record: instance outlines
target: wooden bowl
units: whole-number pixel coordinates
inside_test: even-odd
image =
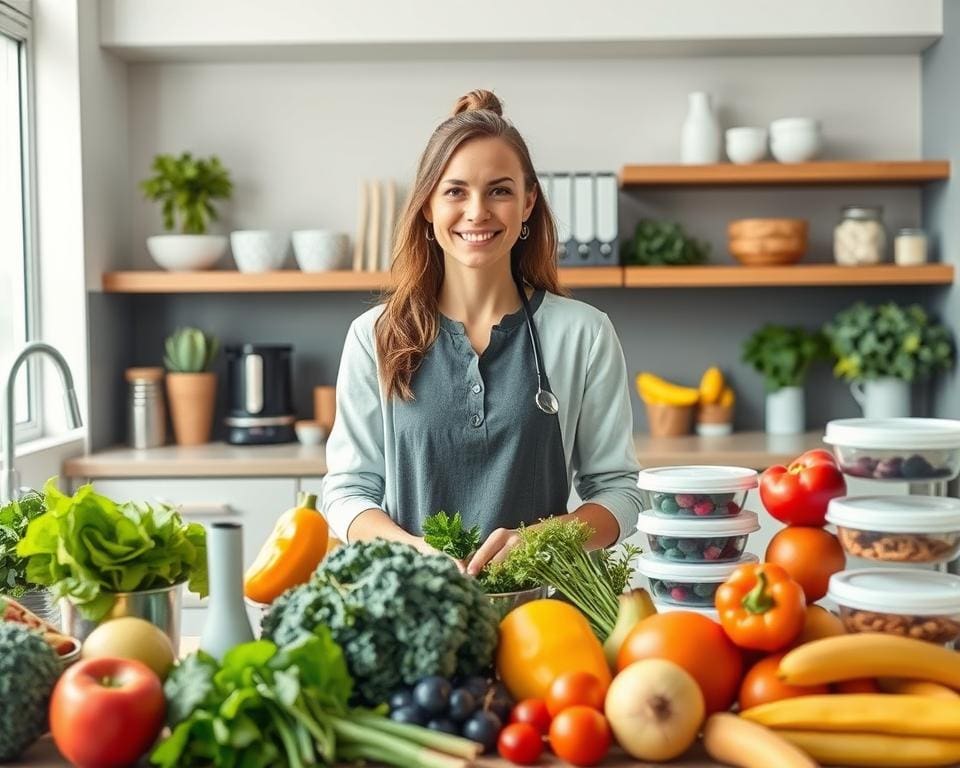
[[[807,249],[808,237],[808,221],[801,219],[743,219],[731,221],[728,225],[728,247],[732,255],[742,264],[749,266],[762,266],[791,264],[801,260]]]

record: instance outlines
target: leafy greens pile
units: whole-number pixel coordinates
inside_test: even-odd
[[[35,491],[30,491],[18,500],[14,500],[0,508],[0,591],[8,594],[14,598],[19,598],[30,586],[26,576],[26,561],[16,553],[17,545],[24,536],[30,522],[40,516],[46,511],[43,496]]]
[[[457,512],[451,517],[445,511],[441,510],[423,520],[423,530],[425,542],[440,552],[444,553],[458,560],[464,560],[474,553],[480,545],[480,530],[477,525],[468,530],[464,528],[461,513]]]
[[[119,504],[94,492],[90,484],[82,486],[73,497],[62,494],[52,479],[45,484],[44,499],[47,511],[29,523],[25,536],[17,547],[17,555],[27,559],[26,578],[30,583],[49,586],[55,598],[68,597],[83,617],[95,621],[106,615],[114,605],[114,593],[141,591],[169,586],[188,579],[188,588],[201,596],[207,595],[206,542],[204,528],[199,523],[184,523],[174,507],[130,502]]]

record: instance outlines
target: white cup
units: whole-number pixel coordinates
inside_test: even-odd
[[[348,240],[345,234],[324,230],[300,230],[292,232],[292,239],[295,258],[301,270],[305,272],[315,272],[350,268],[350,256],[348,248]]]
[[[285,261],[289,251],[289,235],[285,232],[266,230],[240,230],[231,232],[230,239],[233,256],[240,272],[254,273],[280,269]]]
[[[736,127],[727,130],[725,133],[727,157],[735,164],[745,164],[757,162],[763,159],[766,155],[767,135],[766,129],[757,127]]]

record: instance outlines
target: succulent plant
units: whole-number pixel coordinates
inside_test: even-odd
[[[184,373],[198,373],[207,371],[219,348],[218,339],[212,335],[208,335],[196,328],[188,327],[177,330],[166,339],[164,360],[166,368],[171,372]]]

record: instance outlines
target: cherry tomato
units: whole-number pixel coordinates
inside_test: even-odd
[[[766,657],[753,665],[744,677],[740,688],[739,699],[740,710],[744,710],[767,703],[800,696],[830,693],[827,685],[801,686],[786,685],[778,676],[778,666],[785,653],[777,653]]]
[[[532,724],[524,722],[510,723],[502,729],[498,739],[498,751],[502,757],[518,765],[531,765],[537,762],[542,751],[542,737],[540,733]]]
[[[549,714],[554,717],[561,711],[570,707],[580,705],[590,707],[598,711],[603,712],[606,687],[596,676],[588,672],[580,671],[576,671],[561,674],[553,681],[547,694],[546,703]]]
[[[509,720],[510,723],[526,723],[532,725],[541,735],[547,736],[552,718],[545,702],[540,699],[526,699],[517,703],[511,712]]]
[[[597,710],[588,706],[578,705],[565,709],[555,716],[550,727],[549,738],[552,749],[558,757],[576,766],[591,766],[600,762],[608,751],[611,741],[611,732],[605,717]]]

